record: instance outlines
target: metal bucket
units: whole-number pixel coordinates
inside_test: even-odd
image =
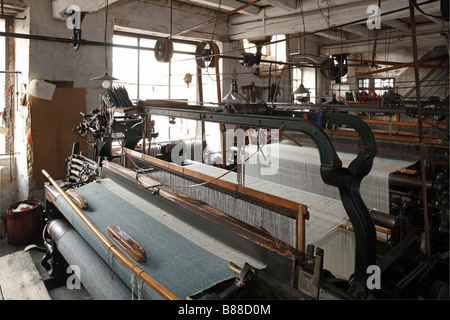
[[[34,240],[36,240],[41,233],[41,225],[42,207],[40,201],[36,200],[24,200],[26,201],[17,202],[9,206],[6,211],[7,221],[8,242],[13,245],[24,245],[28,244]],[[31,208],[21,211],[15,211],[21,204],[25,204],[31,206]]]

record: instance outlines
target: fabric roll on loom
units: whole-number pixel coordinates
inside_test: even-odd
[[[112,279],[110,276],[110,268],[71,225],[65,220],[62,219],[52,220],[48,227],[48,232],[55,242],[59,251],[64,257],[68,264],[73,266],[75,265],[80,268],[80,280],[90,295],[93,300],[125,300],[135,298],[132,294],[130,289],[119,279]],[[81,255],[84,259],[78,259]]]
[[[218,283],[235,277],[234,272],[229,269],[229,261],[241,265],[248,261],[259,267],[265,266],[225,247],[202,234],[197,234],[191,230],[183,230],[184,226],[175,219],[167,222],[170,210],[181,210],[161,202],[157,204],[144,201],[131,192],[113,182],[108,179],[103,179],[96,183],[91,183],[77,189],[78,193],[85,198],[90,207],[85,211],[86,216],[90,219],[103,234],[107,234],[108,225],[120,225],[121,229],[132,235],[134,239],[146,249],[148,260],[144,262],[136,262],[137,266],[178,297],[183,299],[196,294]],[[57,206],[66,218],[122,281],[129,286],[134,276],[133,272],[114,257],[110,252],[91,231],[62,197],[57,197]],[[162,299],[161,295],[149,286],[144,285],[138,298],[147,299]]]

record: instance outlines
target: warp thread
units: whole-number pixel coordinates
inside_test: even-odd
[[[114,254],[112,254],[111,260],[111,264],[110,261],[110,256],[111,248],[115,246],[113,245],[112,245],[108,247],[108,264],[110,268],[110,276],[113,281],[114,277]]]
[[[133,271],[134,268],[138,266],[134,265],[131,269],[132,273],[130,281],[131,287],[131,299],[134,300],[134,286],[136,282],[136,284],[138,291],[138,296],[137,294],[138,300],[142,300],[142,288],[145,281],[142,278],[140,284],[138,284],[138,278],[140,278],[141,273],[145,271],[141,270],[137,276]]]

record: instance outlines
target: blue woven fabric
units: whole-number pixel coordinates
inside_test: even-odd
[[[148,261],[135,263],[150,276],[177,296],[182,299],[202,291],[222,281],[236,276],[228,267],[229,262],[200,247],[172,230],[147,214],[132,204],[120,198],[100,183],[91,183],[77,189],[78,193],[86,199],[89,205],[87,209],[83,211],[89,220],[114,244],[107,231],[108,226],[115,225],[135,239],[146,251]],[[57,197],[57,204],[58,208],[72,225],[124,282],[137,292],[139,288],[135,285],[143,283],[141,279],[134,282],[134,287],[132,287],[132,272],[117,259],[113,255],[93,233],[70,206],[63,197]],[[162,297],[146,284],[142,284],[142,299],[162,299]],[[175,206],[172,210],[181,210]]]

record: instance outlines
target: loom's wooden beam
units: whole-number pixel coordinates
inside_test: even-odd
[[[385,120],[369,119],[363,119],[364,123],[374,124],[389,125],[403,127],[416,127],[418,123],[412,122],[400,121],[396,120],[392,121]],[[432,124],[424,123],[423,127],[430,128],[434,128],[432,127],[439,128],[445,130],[447,129],[447,126],[443,124]]]
[[[125,149],[128,156],[135,160],[140,160],[163,169],[176,173],[189,178],[195,179],[201,182],[206,182],[210,181],[210,185],[221,189],[225,191],[232,192],[238,196],[245,197],[269,207],[283,210],[292,218],[297,219],[297,212],[307,212],[307,207],[306,206],[290,200],[285,199],[266,193],[227,181],[223,180],[195,171],[183,166],[161,160],[129,149]]]
[[[309,219],[309,215],[307,210],[305,206],[304,205],[298,213],[296,221],[296,226],[297,234],[296,232],[297,240],[297,249],[303,252],[306,252],[306,221],[304,221]]]

